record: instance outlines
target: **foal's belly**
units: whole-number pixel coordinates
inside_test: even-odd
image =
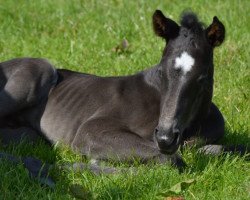
[[[85,92],[87,84],[82,84],[85,82],[77,79],[69,81],[65,81],[57,86],[52,90],[50,94],[40,121],[40,128],[45,137],[51,141],[51,142],[55,142],[59,141],[68,144],[72,142],[79,127],[83,123],[89,118],[93,111],[86,101],[88,101]]]

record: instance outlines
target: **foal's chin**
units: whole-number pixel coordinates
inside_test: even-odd
[[[179,144],[173,144],[169,146],[165,146],[161,144],[158,143],[159,151],[163,154],[171,155],[177,152],[178,148],[179,148]]]
[[[168,149],[160,149],[160,152],[163,154],[171,155],[177,152],[178,148],[177,146],[176,148]]]

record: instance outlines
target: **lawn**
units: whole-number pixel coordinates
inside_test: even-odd
[[[223,22],[226,28],[226,39],[223,45],[215,50],[215,70],[214,101],[222,111],[226,122],[226,136],[221,143],[226,144],[240,144],[249,145],[250,141],[249,125],[250,121],[250,70],[249,66],[250,38],[250,1],[246,0],[211,1],[198,1],[194,0],[182,1],[161,0],[149,1],[104,0],[100,1],[94,0],[75,1],[59,0],[18,0],[0,0],[0,57],[2,61],[17,57],[43,57],[48,59],[58,68],[63,68],[105,76],[110,75],[114,76],[131,74],[144,69],[159,62],[164,44],[163,40],[155,36],[152,30],[151,19],[154,9],[161,9],[167,16],[178,21],[181,12],[185,9],[193,9],[205,24],[209,25],[215,15]],[[184,151],[183,156],[188,165],[187,170],[181,174],[174,168],[164,165],[143,165],[135,164],[138,169],[138,173],[124,173],[113,175],[103,175],[97,176],[87,171],[76,173],[70,171],[53,169],[51,173],[56,181],[55,189],[42,187],[35,181],[30,179],[26,170],[21,165],[14,166],[7,162],[0,162],[0,198],[9,200],[18,199],[74,199],[69,189],[74,184],[80,184],[86,191],[86,199],[140,199],[145,200],[162,198],[159,193],[164,192],[179,182],[192,179],[197,181],[178,195],[188,199],[215,199],[236,200],[250,199],[250,163],[244,158],[233,155],[228,155],[217,157],[206,156],[197,154],[194,149],[188,149]],[[66,147],[50,147],[42,142],[36,145],[26,144],[6,147],[0,146],[0,151],[8,152],[20,156],[34,156],[46,162],[55,163],[82,161],[81,156],[74,153]],[[130,43],[126,51],[117,52],[113,49],[125,39]]]

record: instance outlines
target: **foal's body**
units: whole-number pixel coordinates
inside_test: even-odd
[[[156,159],[162,159],[163,154],[159,150],[154,138],[154,130],[158,123],[160,112],[161,93],[154,82],[147,83],[146,76],[156,70],[158,66],[154,68],[131,76],[123,77],[114,77],[106,78],[83,74],[62,70],[58,70],[59,78],[59,84],[54,87],[51,92],[43,114],[41,118],[40,126],[43,133],[50,141],[62,141],[78,149],[82,153],[97,159],[113,159],[127,160],[136,157],[144,161]],[[202,132],[197,132],[201,122],[195,119],[190,131],[186,131],[184,140],[193,137],[197,137],[201,136],[205,141],[214,142],[224,135],[224,122],[222,116],[216,107],[212,105],[211,110],[204,120]]]
[[[179,145],[192,138],[201,138],[206,142],[215,142],[224,135],[224,123],[222,115],[215,105],[211,103],[213,80],[213,64],[212,53],[213,47],[218,46],[224,39],[223,25],[215,17],[212,25],[204,31],[194,15],[183,21],[183,27],[179,27],[175,22],[164,17],[160,11],[156,11],[153,17],[153,23],[156,34],[162,37],[168,41],[164,54],[160,63],[152,68],[131,76],[117,77],[99,77],[92,75],[73,72],[66,70],[57,70],[45,60],[29,58],[11,60],[0,64],[1,87],[0,100],[0,117],[3,119],[7,117],[8,124],[4,123],[0,135],[5,142],[15,139],[20,138],[23,126],[30,127],[32,131],[24,131],[32,138],[36,137],[36,131],[53,143],[58,142],[66,143],[83,154],[96,159],[104,160],[109,159],[127,160],[136,157],[143,161],[153,160],[164,162],[169,160],[176,165],[182,165],[181,161],[175,153]],[[8,129],[9,122],[20,125],[18,129]],[[166,32],[165,26],[171,29],[171,32]],[[196,61],[191,55],[197,56]]]
[[[4,112],[8,120],[17,122],[21,127],[25,125],[26,129],[3,127],[0,133],[7,143],[17,138],[26,137],[36,138],[36,134],[41,134],[52,143],[58,142],[62,142],[69,145],[83,154],[96,159],[111,159],[128,160],[137,157],[143,161],[156,160],[163,162],[170,159],[175,165],[178,157],[165,155],[160,152],[154,138],[154,130],[158,123],[160,112],[161,93],[158,89],[158,83],[157,79],[150,79],[151,75],[157,73],[158,66],[131,76],[117,77],[101,77],[64,70],[56,70],[45,59],[24,58],[8,61],[0,64],[0,69],[4,69],[12,65],[13,70],[0,87],[4,88],[1,94],[10,93],[10,97],[4,102],[2,97],[3,110],[10,107],[14,108],[17,103],[22,102],[19,107],[17,112]],[[215,106],[211,104],[211,110],[202,123],[203,127],[201,132],[197,132],[201,122],[197,120],[185,133],[183,141],[193,137],[202,137],[207,141],[215,141],[223,135],[224,131],[224,125],[222,116]],[[21,94],[15,95],[15,92],[20,90],[21,85],[15,85],[19,88],[6,88],[10,81],[22,83],[26,85],[21,89]],[[36,76],[18,75],[16,81],[14,76],[20,72],[26,72],[28,66],[33,69]],[[43,94],[37,96],[42,90]],[[42,77],[38,82],[37,77]]]

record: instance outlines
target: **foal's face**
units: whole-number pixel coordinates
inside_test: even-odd
[[[156,34],[164,38],[167,42],[160,65],[161,77],[161,110],[158,125],[155,130],[155,136],[160,150],[164,153],[172,154],[176,151],[181,141],[183,131],[184,131],[201,111],[204,115],[208,111],[211,101],[212,96],[213,76],[213,48],[220,45],[223,42],[225,31],[223,24],[215,16],[213,22],[205,31],[202,26],[197,20],[196,16],[190,13],[183,16],[181,26],[164,16],[161,11],[156,11],[153,16],[153,25]]]

